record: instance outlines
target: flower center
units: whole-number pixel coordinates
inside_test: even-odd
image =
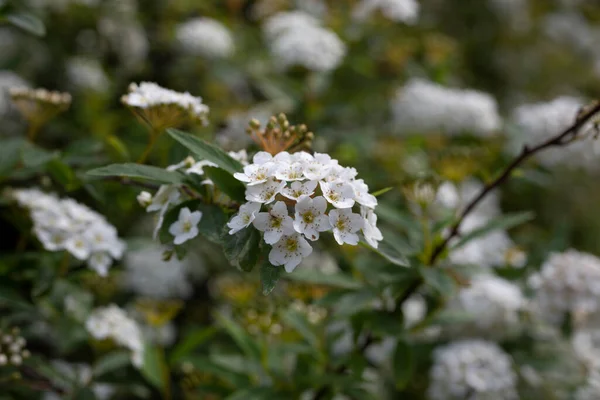
[[[336,192],[331,190],[330,192],[329,190],[328,196],[331,200],[332,201],[338,201],[340,199],[340,195]]]
[[[189,232],[191,230],[192,226],[191,222],[187,221],[185,223],[184,221],[183,227],[183,231],[185,232]]]
[[[296,251],[298,247],[298,243],[296,239],[292,238],[289,238],[286,242],[286,248],[288,252],[294,252]]]
[[[271,216],[271,227],[274,228],[280,228],[282,224],[282,219],[281,217],[277,217]]]
[[[345,230],[346,224],[344,220],[342,219],[338,219],[336,223],[336,227],[340,230],[342,231]]]
[[[265,192],[264,191],[263,198],[264,200],[268,200],[269,199],[275,195],[275,191],[273,190],[269,190]]]
[[[250,215],[248,214],[244,214],[246,215],[243,215],[242,219],[245,224],[248,224],[250,221]]]
[[[303,221],[307,224],[309,224],[313,222],[314,218],[313,212],[309,211],[302,215]]]

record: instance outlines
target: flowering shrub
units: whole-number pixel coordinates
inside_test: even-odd
[[[268,0],[219,2],[112,0],[0,0],[0,231],[0,399],[328,400],[353,399],[600,399],[600,279],[598,159],[600,62],[597,44],[599,13],[589,2],[532,0],[451,2],[431,0]]]

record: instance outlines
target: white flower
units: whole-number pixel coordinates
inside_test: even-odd
[[[376,10],[380,10],[385,17],[393,21],[399,22],[403,22],[407,24],[413,24],[417,21],[419,10],[419,3],[415,0],[362,0],[354,9],[352,14],[354,18],[360,21],[364,20],[371,16]]]
[[[153,197],[152,194],[146,191],[143,191],[138,194],[137,199],[138,202],[141,207],[145,208],[152,204]]]
[[[438,400],[491,399],[498,400],[517,400],[518,396],[516,391],[517,377],[512,368],[512,361],[509,355],[494,343],[481,340],[465,340],[448,344],[435,350],[433,354],[433,366],[430,371],[430,381],[427,393],[430,400]]]
[[[357,245],[360,237],[355,233],[363,227],[363,218],[359,215],[353,213],[351,209],[335,209],[330,211],[329,216],[330,223],[333,229],[334,237],[338,244],[342,245],[345,243],[353,245]]]
[[[304,174],[307,179],[312,180],[319,180],[325,178],[329,173],[333,165],[337,165],[337,161],[332,160],[330,156],[326,154],[319,153],[315,153],[313,158],[306,161],[304,167]]]
[[[189,168],[186,171],[187,174],[192,174],[203,175],[204,173],[203,167],[218,167],[218,165],[210,161],[206,160],[202,160],[195,163]]]
[[[306,238],[314,241],[319,239],[319,232],[330,230],[331,228],[330,222],[328,217],[325,213],[327,208],[327,203],[323,196],[318,196],[313,199],[307,196],[302,196],[297,200],[295,218],[293,224],[295,230],[299,233],[305,234]]]
[[[263,31],[268,40],[273,40],[291,30],[302,29],[308,26],[318,27],[320,24],[319,20],[310,14],[300,11],[292,11],[290,12],[281,12],[269,18],[263,25]]]
[[[112,263],[112,259],[109,253],[105,252],[95,252],[91,254],[88,260],[88,266],[93,270],[97,272],[99,276],[107,276],[109,267]]]
[[[262,151],[258,151],[254,156],[253,159],[253,163],[256,164],[260,165],[268,163],[273,161],[273,157],[270,153]]]
[[[355,194],[353,186],[343,181],[332,182],[332,183],[320,181],[319,183],[324,196],[327,200],[330,203],[337,208],[351,208],[355,202],[354,198]]]
[[[269,254],[269,262],[273,265],[278,266],[283,265],[287,273],[289,273],[293,271],[297,265],[299,265],[303,258],[309,256],[312,252],[312,248],[306,240],[299,234],[295,234],[287,236],[282,236],[278,242],[274,244]]]
[[[211,58],[226,58],[231,56],[234,52],[234,40],[229,30],[221,23],[215,20],[208,18],[196,18],[178,25],[176,29],[176,38],[181,48],[186,52],[193,55],[199,55]]]
[[[229,234],[231,235],[249,226],[254,220],[261,207],[261,203],[249,202],[242,205],[239,210],[238,214],[229,221],[227,225],[230,229]]]
[[[377,216],[372,209],[362,206],[360,212],[361,210],[361,216],[363,219],[363,223],[362,230],[364,237],[368,244],[374,248],[378,248],[378,242],[383,240],[383,236],[381,232],[377,227]]]
[[[281,194],[286,197],[293,200],[298,200],[302,196],[311,196],[314,192],[318,184],[318,181],[312,181],[302,182],[295,181],[291,183],[290,187],[286,187],[282,189]]]
[[[175,245],[179,245],[197,236],[199,232],[197,226],[202,217],[202,211],[196,211],[192,212],[188,207],[183,207],[179,213],[178,220],[169,227],[169,233],[175,237],[174,242]]]
[[[351,182],[354,189],[354,197],[357,202],[362,205],[371,208],[375,208],[377,205],[377,201],[376,197],[368,193],[369,189],[362,179],[358,179]]]
[[[110,80],[102,68],[102,66],[96,59],[77,57],[75,57],[68,60],[67,65],[67,75],[70,83],[79,89],[96,91],[97,92],[106,92],[110,87]]]
[[[253,222],[254,227],[260,231],[264,232],[264,239],[267,244],[273,244],[280,240],[283,235],[291,235],[294,231],[293,222],[290,216],[289,218],[287,207],[284,202],[278,200],[269,212],[262,212],[257,214]]]
[[[147,212],[161,211],[165,210],[170,205],[174,205],[178,201],[180,197],[180,193],[176,185],[161,185],[156,193],[152,199],[151,203],[145,208]]]
[[[441,132],[451,135],[457,135],[467,133],[482,137],[492,136],[500,128],[501,122],[496,101],[489,95],[478,91],[448,88],[422,79],[415,78],[406,83],[404,87],[398,90],[391,104],[395,127],[403,134],[410,134],[415,133],[424,134]]]
[[[144,347],[142,333],[137,323],[131,318],[122,309],[115,305],[110,306],[94,310],[86,322],[86,329],[94,338],[99,340],[112,339],[119,345],[129,349],[132,352],[131,357],[133,365],[139,368],[142,364]]]
[[[268,179],[266,182],[252,186],[248,186],[246,192],[246,200],[248,201],[267,204],[272,202],[275,199],[276,195],[280,193],[282,189],[286,186],[285,182],[280,182],[273,179]]]
[[[242,173],[235,173],[234,177],[242,182],[246,182],[249,186],[261,184],[266,182],[269,178],[273,176],[273,173],[276,168],[275,164],[271,162],[266,162],[259,164],[252,164],[245,166]]]
[[[275,176],[277,180],[294,181],[298,181],[304,179],[304,168],[302,163],[298,162],[291,163],[287,163],[282,166],[281,162],[275,172]]]

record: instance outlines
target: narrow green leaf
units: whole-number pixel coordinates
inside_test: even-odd
[[[374,195],[372,196],[378,197],[394,189],[394,187],[386,187],[386,188],[379,190],[371,194]]]
[[[10,23],[15,26],[27,32],[36,36],[44,36],[46,33],[46,29],[42,21],[33,14],[21,11],[11,13],[7,14],[4,18]]]
[[[232,235],[227,232],[227,228],[225,228],[222,237],[224,253],[227,258],[232,265],[242,270],[247,272],[251,271],[258,262],[261,251],[260,248],[260,243],[261,237],[258,231],[252,227],[248,227]]]
[[[318,347],[318,338],[313,329],[313,328],[307,319],[305,315],[301,314],[294,310],[287,310],[283,315],[283,319],[286,323],[288,325],[295,329],[303,338],[316,352]]]
[[[184,179],[184,175],[175,171],[168,171],[165,169],[152,166],[132,163],[125,163],[123,164],[113,164],[88,171],[86,175],[93,177],[125,177],[145,180],[162,184],[178,184],[182,183]]]
[[[167,387],[167,383],[164,379],[168,379],[167,367],[164,356],[163,350],[151,345],[146,345],[144,352],[144,358],[141,370],[142,375],[153,385],[161,391]]]
[[[278,396],[276,392],[272,388],[262,387],[252,388],[239,390],[232,394],[228,396],[225,400],[250,400],[248,399],[257,400],[277,400],[285,398],[287,399],[287,397]]]
[[[362,287],[361,283],[355,280],[349,275],[342,273],[337,273],[327,274],[321,271],[314,269],[306,269],[298,268],[292,273],[284,275],[285,279],[302,282],[349,289],[358,289]]]
[[[131,357],[128,351],[116,351],[107,354],[98,359],[95,363],[93,367],[93,373],[96,378],[108,373],[124,368],[129,366],[131,362]]]
[[[4,140],[0,141],[0,177],[4,176],[9,172],[15,167],[16,167],[19,161],[19,155],[23,146],[24,146],[25,142],[22,138],[11,138]]]
[[[407,257],[400,252],[397,248],[385,238],[379,244],[377,250],[364,242],[359,242],[362,246],[367,248],[380,255],[393,264],[403,267],[409,267],[410,263]]]
[[[426,284],[432,287],[442,295],[442,296],[447,297],[452,295],[456,288],[456,285],[454,281],[448,274],[445,270],[441,268],[429,267],[422,267],[420,270],[422,276]]]
[[[393,358],[394,377],[396,386],[396,388],[400,390],[406,387],[412,376],[414,367],[412,350],[410,345],[405,340],[399,339],[397,343]]]
[[[183,340],[179,342],[170,354],[169,361],[172,366],[183,358],[187,356],[199,346],[203,344],[213,337],[218,331],[215,327],[204,328],[196,329],[191,332],[186,334]]]
[[[283,271],[283,267],[279,266],[272,266],[269,262],[265,262],[261,264],[260,275],[263,288],[263,295],[268,295],[272,292],[276,285]]]
[[[216,318],[219,323],[243,352],[248,357],[253,360],[261,360],[261,352],[259,347],[255,340],[239,325],[234,321],[220,314],[216,314]]]
[[[534,213],[527,211],[523,212],[503,215],[493,219],[482,227],[474,230],[462,236],[458,243],[455,244],[451,249],[451,251],[460,247],[472,240],[486,235],[491,232],[497,230],[507,230],[513,227],[520,225],[533,219],[534,217]]]
[[[205,176],[212,180],[216,187],[232,199],[239,202],[245,202],[245,186],[230,173],[224,169],[213,167],[204,167],[203,169]]]
[[[21,148],[21,159],[25,167],[32,167],[30,168],[38,167],[45,164],[51,160],[58,157],[58,152],[51,152],[44,149],[28,142],[25,142]]]
[[[232,174],[242,170],[242,165],[231,157],[228,154],[218,147],[190,134],[174,129],[168,129],[167,131],[169,135],[193,153],[197,157],[201,160],[207,160],[216,164],[216,165]]]
[[[203,356],[191,356],[189,357],[184,357],[182,361],[191,363],[196,370],[213,375],[228,382],[236,387],[247,387],[250,383],[249,378],[242,374],[227,369],[222,366],[215,363],[207,357]]]

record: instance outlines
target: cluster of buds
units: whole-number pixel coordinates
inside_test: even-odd
[[[283,333],[283,327],[279,322],[277,315],[275,315],[270,311],[262,311],[257,309],[251,308],[245,314],[242,321],[247,331],[252,335],[265,334],[269,334],[277,337]]]
[[[5,332],[0,329],[0,367],[10,365],[18,367],[22,364],[24,359],[30,357],[30,352],[25,348],[26,344],[26,340],[21,336],[18,328],[13,328],[12,330]]]
[[[261,128],[261,123],[256,119],[251,120],[246,131],[251,138],[265,151],[273,155],[286,151],[291,153],[302,150],[310,150],[314,136],[313,132],[309,132],[305,124],[295,125],[291,126],[285,114],[281,113],[277,117],[273,116],[270,118],[264,129]]]
[[[324,320],[327,316],[327,309],[321,307],[314,304],[308,304],[304,302],[299,300],[295,300],[290,307],[297,312],[305,315],[308,321],[312,324],[317,324]]]
[[[67,110],[70,106],[72,99],[70,94],[56,91],[49,91],[45,89],[11,88],[10,95],[13,102],[24,118],[29,122],[31,131],[35,132],[53,118],[59,114]],[[33,139],[34,134],[30,134],[30,139]]]
[[[131,83],[128,89],[128,93],[121,97],[121,102],[125,105],[144,123],[154,132],[161,132],[168,128],[174,128],[189,123],[199,123],[206,126],[208,123],[207,117],[209,110],[208,106],[202,103],[202,98],[193,96],[189,92],[182,93],[164,88],[152,82],[141,82],[139,85],[135,83]]]
[[[424,181],[417,181],[415,182],[404,186],[403,191],[404,194],[409,201],[411,208],[415,214],[420,215],[427,210],[430,205],[435,201],[437,189],[432,183]]]

